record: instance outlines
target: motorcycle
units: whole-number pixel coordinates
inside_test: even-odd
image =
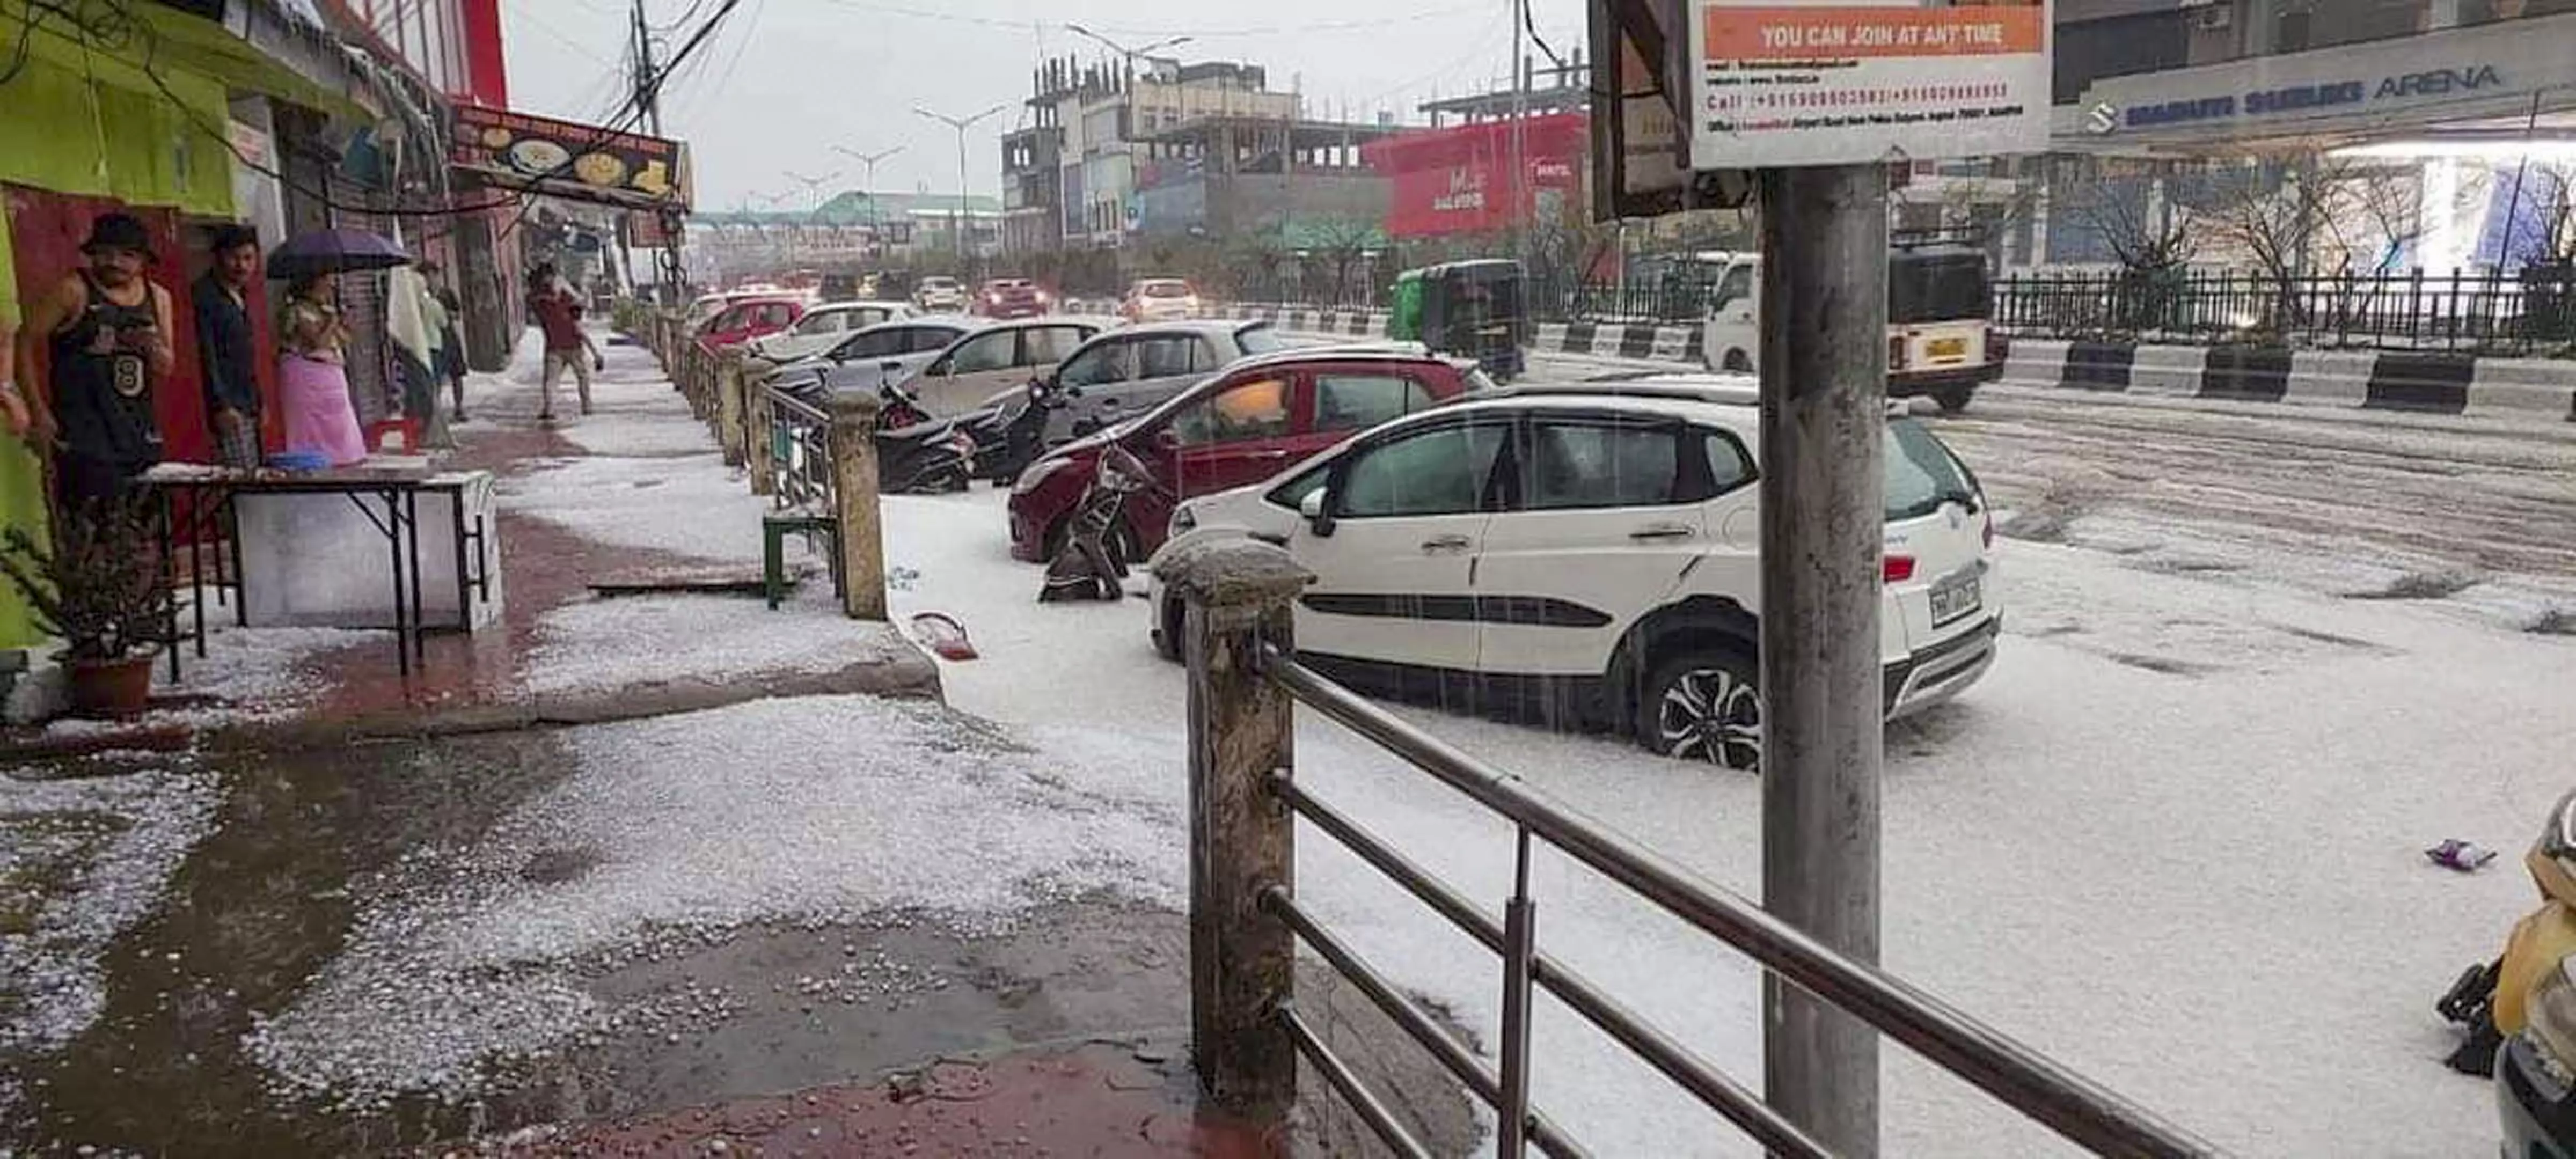
[[[1006,485],[1015,479],[1047,449],[1045,433],[1053,414],[1082,393],[1079,387],[1059,387],[1040,377],[1028,382],[1016,409],[1003,404],[990,409],[997,418],[989,425],[994,437],[989,444],[983,438],[987,427],[978,425],[979,462],[988,465],[988,477],[998,485]]]
[[[1149,469],[1122,445],[1112,442],[1102,447],[1092,481],[1069,520],[1064,543],[1047,567],[1038,598],[1040,603],[1070,600],[1116,601],[1123,597],[1129,562],[1116,547],[1111,532],[1119,525],[1127,497],[1135,492],[1157,488]]]
[[[2516,922],[2499,958],[2469,966],[2435,1004],[2440,1015],[2464,1028],[2464,1039],[2444,1061],[2455,1071],[2494,1078],[2506,1155],[2576,1155],[2576,1085],[2568,1078],[2576,1063],[2576,948],[2576,791],[2555,804],[2540,836],[2526,854],[2523,862],[2540,894],[2539,907]],[[2427,855],[2457,868],[2456,851],[2438,847]]]
[[[881,378],[879,389],[881,402],[876,440],[880,493],[913,494],[965,491],[972,483],[977,445],[972,433],[954,420],[934,420],[915,398],[889,377]]]

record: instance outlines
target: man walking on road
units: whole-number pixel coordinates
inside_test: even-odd
[[[210,243],[211,268],[192,286],[192,304],[207,410],[216,448],[224,465],[244,469],[257,468],[264,462],[260,432],[261,401],[255,375],[256,345],[246,295],[259,270],[260,256],[255,232],[242,225],[222,225],[213,231]]]
[[[576,381],[581,415],[592,413],[592,372],[595,367],[604,368],[604,360],[592,350],[588,339],[581,329],[582,304],[550,264],[537,267],[531,279],[534,284],[530,307],[544,334],[545,344],[542,375],[540,421],[552,420],[554,388],[559,372],[569,367]]]
[[[55,482],[58,500],[67,512],[79,512],[127,493],[134,478],[161,460],[163,440],[154,411],[154,388],[173,369],[172,306],[167,291],[144,277],[154,257],[147,227],[132,215],[110,212],[97,216],[81,249],[89,263],[29,305],[15,351],[20,382],[35,382],[40,362],[49,371],[42,390],[24,399],[31,414],[29,432],[37,446],[56,449]]]

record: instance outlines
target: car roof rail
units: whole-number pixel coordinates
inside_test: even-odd
[[[1748,407],[1760,405],[1760,381],[1751,375],[1707,374],[1654,370],[1610,372],[1567,383],[1503,385],[1472,392],[1461,400],[1502,400],[1536,398],[1631,398]],[[1937,412],[1938,404],[1930,398],[1885,399],[1885,415],[1892,419]]]

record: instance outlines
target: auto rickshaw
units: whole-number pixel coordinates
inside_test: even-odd
[[[1433,351],[1472,357],[1494,380],[1509,381],[1524,370],[1523,348],[1528,332],[1521,263],[1511,259],[1490,259],[1448,263],[1400,273],[1392,290],[1388,332],[1390,339],[1421,341]]]

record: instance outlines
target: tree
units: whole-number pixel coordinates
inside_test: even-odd
[[[2236,249],[2250,265],[2263,291],[2255,329],[2276,335],[2341,321],[2367,285],[2358,275],[2384,273],[2421,233],[2420,190],[2414,172],[2379,160],[2311,153],[2258,161],[2216,173],[2202,187],[2207,199],[2196,215],[2201,230]],[[2321,290],[2315,300],[2301,290],[2309,285]]]

